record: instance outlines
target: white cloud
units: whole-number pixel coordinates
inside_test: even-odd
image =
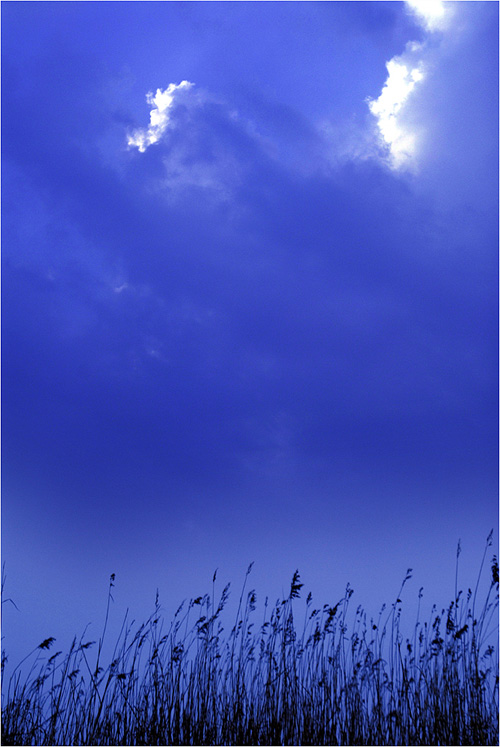
[[[376,119],[379,136],[389,166],[395,170],[415,170],[417,166],[419,145],[423,132],[416,127],[414,117],[409,116],[414,93],[428,77],[430,59],[436,59],[432,46],[440,43],[440,37],[434,44],[430,41],[434,32],[447,30],[453,15],[451,4],[436,0],[405,0],[406,7],[415,17],[428,34],[428,39],[421,43],[409,42],[401,56],[396,56],[386,63],[388,76],[378,99],[367,99],[370,111]]]
[[[417,140],[417,135],[408,128],[401,117],[402,111],[407,101],[414,89],[424,78],[424,67],[421,60],[415,65],[412,61],[413,53],[419,50],[419,46],[411,43],[408,56],[395,57],[386,63],[388,76],[381,93],[377,99],[368,101],[370,111],[376,117],[378,127],[382,140],[389,150],[391,166],[396,169],[410,165],[416,150]]]
[[[195,191],[202,192],[204,199],[211,199],[217,202],[227,202],[232,199],[235,189],[240,183],[244,171],[252,166],[252,160],[243,158],[239,143],[241,137],[246,137],[253,142],[259,140],[258,134],[247,119],[205,90],[195,88],[193,83],[185,80],[178,84],[170,84],[166,90],[157,89],[156,93],[148,92],[146,99],[151,108],[149,127],[135,130],[127,139],[129,148],[134,147],[143,153],[152,145],[166,139],[168,131],[182,127],[182,136],[171,139],[159,156],[164,167],[164,175],[153,180],[148,187],[154,191],[159,190],[169,202],[174,203],[179,199],[184,199],[187,193]],[[188,116],[180,116],[180,105],[188,112]],[[224,120],[226,127],[219,126]]]
[[[171,116],[171,111],[176,103],[186,103],[186,93],[192,88],[194,84],[184,79],[180,84],[170,84],[166,90],[158,88],[155,95],[150,91],[146,97],[147,102],[152,108],[150,115],[150,124],[147,129],[143,128],[138,129],[129,137],[127,142],[130,147],[137,147],[140,152],[145,152],[149,146],[159,141],[169,125]]]

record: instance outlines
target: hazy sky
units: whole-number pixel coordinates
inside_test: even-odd
[[[210,591],[213,570],[238,587],[251,560],[258,597],[279,595],[296,568],[320,603],[338,599],[349,580],[359,602],[374,610],[392,599],[409,565],[415,570],[409,598],[422,586],[430,601],[448,602],[453,593],[456,542],[462,538],[464,584],[476,575],[485,536],[497,525],[498,403],[498,2],[406,2],[139,2],[2,2],[2,134],[3,548],[8,592],[20,610],[5,610],[5,645],[16,657],[51,634],[62,639],[102,619],[109,573],[116,572],[115,604],[140,616],[152,608],[157,586],[167,612],[186,597]]]

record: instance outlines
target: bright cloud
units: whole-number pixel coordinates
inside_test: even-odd
[[[406,5],[417,18],[420,23],[426,30],[431,32],[438,31],[443,31],[447,25],[451,11],[450,4],[442,2],[442,0],[406,0]]]
[[[137,129],[127,137],[128,147],[135,147],[143,154],[150,146],[166,138],[167,132],[183,124],[181,136],[166,143],[164,152],[157,154],[164,167],[164,175],[154,182],[154,189],[160,190],[171,205],[193,190],[203,192],[206,199],[211,199],[217,202],[226,202],[233,197],[235,187],[240,184],[243,173],[253,167],[251,159],[243,158],[240,145],[242,137],[253,143],[257,141],[266,145],[264,138],[260,137],[252,122],[203,89],[194,89],[194,83],[185,80],[178,84],[170,84],[166,90],[158,89],[155,94],[149,92],[146,97],[151,109],[149,127]],[[188,117],[180,116],[179,105],[188,110]],[[217,125],[223,120],[227,126],[221,128]]]
[[[407,116],[413,93],[426,77],[427,66],[426,61],[429,55],[429,41],[423,43],[409,42],[403,54],[395,57],[386,63],[388,77],[379,96],[376,100],[371,99],[367,101],[370,111],[376,119],[380,137],[389,155],[388,160],[390,167],[395,170],[415,168],[419,135],[411,123],[411,119]],[[415,16],[422,27],[430,34],[437,31],[443,31],[448,27],[453,11],[449,4],[438,0],[405,0],[406,6]]]
[[[146,97],[147,102],[152,108],[150,115],[150,124],[148,128],[141,128],[135,131],[127,140],[129,147],[137,147],[140,152],[145,152],[149,146],[159,141],[169,125],[172,110],[175,103],[179,103],[185,96],[186,92],[190,90],[194,84],[184,79],[180,84],[170,84],[166,90],[157,89],[156,94],[149,92]]]
[[[408,163],[414,153],[416,144],[416,135],[403,126],[401,121],[400,114],[409,97],[417,84],[424,79],[423,67],[421,63],[415,66],[401,58],[395,57],[387,63],[388,77],[380,95],[377,99],[368,102],[371,113],[376,117],[379,130],[385,144],[389,147],[391,164],[395,168],[399,168]],[[412,51],[416,51],[419,45],[412,45]]]

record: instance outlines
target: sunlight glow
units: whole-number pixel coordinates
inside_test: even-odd
[[[405,0],[406,4],[417,17],[422,26],[430,32],[442,30],[447,26],[449,6],[441,0]]]

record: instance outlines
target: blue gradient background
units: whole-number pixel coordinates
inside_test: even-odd
[[[357,134],[374,128],[365,99],[378,97],[387,76],[385,63],[425,33],[402,3],[84,3],[2,3],[2,134],[3,548],[8,594],[20,609],[4,604],[4,643],[13,663],[50,634],[62,643],[103,617],[109,573],[116,572],[115,619],[127,606],[138,619],[152,609],[157,587],[167,615],[185,598],[210,591],[213,570],[238,587],[251,560],[258,599],[285,591],[296,567],[319,603],[339,599],[348,580],[357,601],[375,613],[394,597],[409,565],[415,572],[406,597],[414,599],[422,585],[426,600],[445,604],[453,597],[456,541],[462,539],[461,578],[465,587],[475,580],[485,538],[498,516],[498,3],[459,3],[457,29],[437,50],[433,76],[414,102],[414,115],[429,131],[428,149],[416,174],[392,172],[380,158],[336,157],[335,127]],[[172,132],[143,154],[126,148],[127,133],[148,123],[147,91],[186,79],[207,95],[204,105],[187,112],[179,107]],[[166,185],[165,171],[172,162],[180,172]]]

